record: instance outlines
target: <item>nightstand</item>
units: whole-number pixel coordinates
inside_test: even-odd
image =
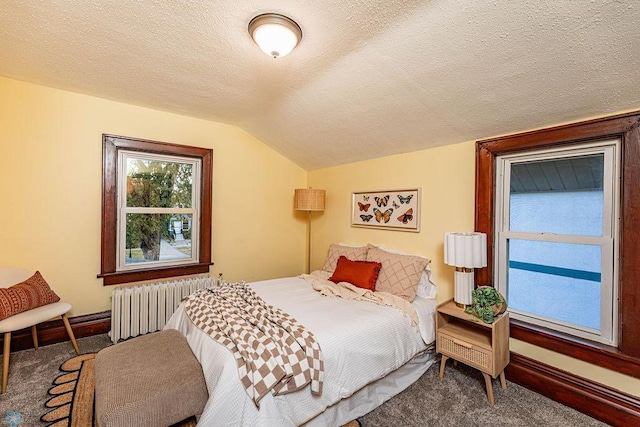
[[[487,324],[474,316],[465,313],[464,309],[457,307],[452,299],[438,307],[437,318],[436,351],[442,354],[439,377],[443,377],[447,359],[451,358],[481,371],[485,380],[487,395],[490,405],[494,405],[494,400],[492,380],[499,376],[503,390],[507,388],[504,374],[504,370],[509,362],[509,315],[505,313],[496,319],[493,324]]]

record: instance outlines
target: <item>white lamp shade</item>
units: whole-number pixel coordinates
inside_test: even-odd
[[[268,55],[276,57],[283,57],[289,54],[297,44],[297,39],[294,33],[288,29],[279,25],[273,24],[269,24],[259,27],[254,33],[254,38],[260,49]]]
[[[487,261],[486,234],[477,232],[469,233],[450,232],[445,234],[444,239],[444,262],[448,265],[465,268],[477,268],[486,267]]]

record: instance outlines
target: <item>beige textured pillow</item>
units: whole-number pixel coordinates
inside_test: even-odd
[[[377,247],[370,245],[367,254],[367,261],[381,262],[382,266],[376,285],[376,291],[387,292],[398,296],[411,302],[415,299],[419,282],[422,274],[425,268],[430,262],[428,259],[416,256],[396,254],[387,252]]]
[[[367,253],[368,249],[367,246],[348,246],[335,244],[331,244],[329,248],[328,254],[324,265],[323,270],[334,274],[339,257],[344,256],[352,261],[367,261]]]

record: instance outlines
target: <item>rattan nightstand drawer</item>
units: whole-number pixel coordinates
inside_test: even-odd
[[[491,351],[469,343],[459,338],[450,336],[443,332],[439,332],[437,338],[437,352],[450,356],[462,362],[486,372],[490,372],[492,367],[492,353]]]

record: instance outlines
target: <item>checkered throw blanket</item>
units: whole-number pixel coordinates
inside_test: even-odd
[[[312,394],[321,394],[324,374],[323,357],[320,347],[312,333],[307,330],[293,318],[281,310],[265,303],[248,284],[241,282],[197,291],[185,299],[185,311],[193,323],[215,340],[232,351],[236,360],[241,381],[247,392],[258,408],[260,399],[270,392],[276,395],[297,391],[310,383]]]

